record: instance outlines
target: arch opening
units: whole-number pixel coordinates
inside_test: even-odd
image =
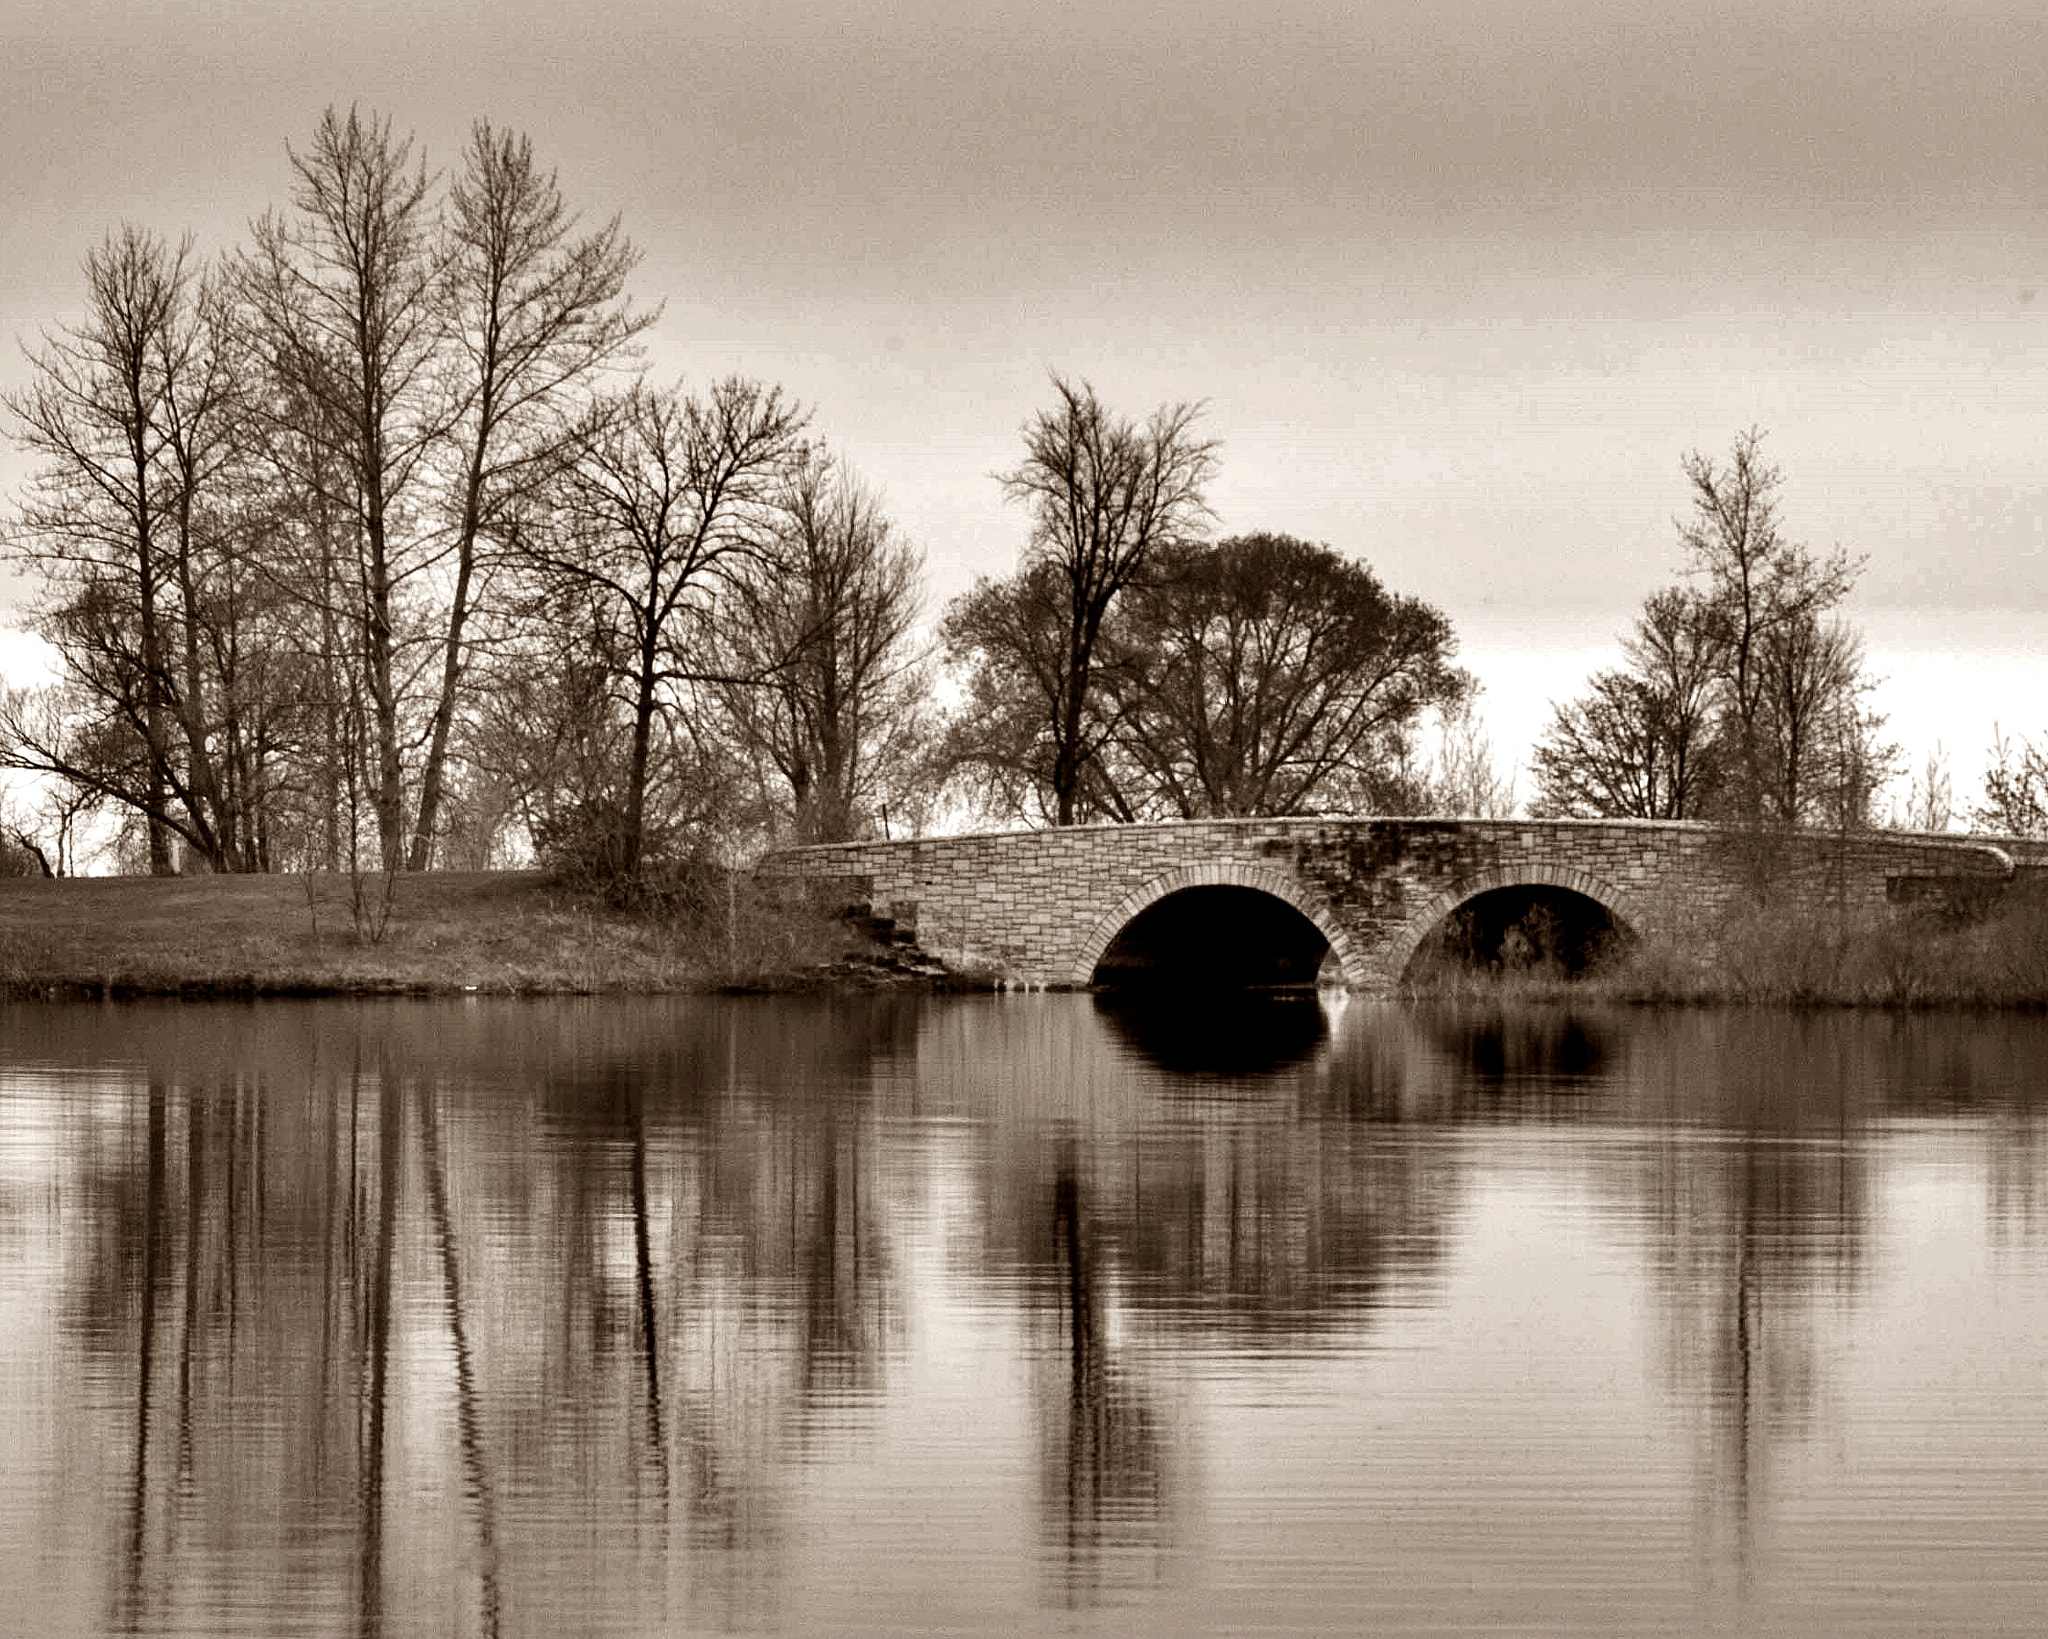
[[[1452,909],[1421,941],[1406,967],[1408,979],[1426,978],[1430,973],[1543,974],[1570,979],[1591,972],[1616,954],[1631,938],[1629,930],[1602,901],[1575,890],[1545,882],[1502,886],[1473,895]]]
[[[1091,985],[1125,991],[1207,989],[1266,989],[1314,986],[1331,946],[1320,929],[1298,908],[1261,889],[1230,885],[1204,885],[1167,894],[1138,913],[1111,939],[1092,971]]]

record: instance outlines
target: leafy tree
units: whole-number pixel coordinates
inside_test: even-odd
[[[1426,711],[1453,705],[1471,691],[1470,679],[1450,665],[1456,643],[1446,617],[1420,600],[1389,594],[1367,566],[1315,544],[1284,535],[1251,534],[1208,545],[1180,541],[1162,549],[1110,625],[1119,660],[1104,673],[1106,759],[1115,770],[1123,811],[1190,818],[1384,809],[1411,732]]]

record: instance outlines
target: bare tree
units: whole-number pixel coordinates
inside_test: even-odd
[[[1920,769],[1911,779],[1903,806],[1894,798],[1889,823],[1892,828],[1912,831],[1941,832],[1949,830],[1956,816],[1953,783],[1948,752],[1938,741],[1925,756]]]
[[[85,777],[139,808],[149,824],[149,862],[155,875],[172,871],[168,721],[164,691],[163,552],[158,538],[165,524],[162,338],[188,304],[192,275],[189,244],[172,249],[154,236],[130,227],[108,238],[85,259],[89,309],[82,325],[45,335],[41,352],[31,354],[32,385],[6,398],[18,443],[44,463],[17,523],[11,551],[42,570],[48,595],[35,621],[77,682],[137,736],[139,757],[119,759],[139,772],[113,783],[103,760],[90,768],[53,734],[45,744],[22,733],[26,723],[8,723],[12,765]]]
[[[983,578],[949,604],[941,622],[941,642],[963,696],[947,715],[941,762],[973,808],[996,818],[1026,815],[1051,822],[1057,814],[1058,721],[1046,706],[1061,697],[1070,656],[1068,585],[1055,564],[1039,561],[1002,580]],[[1098,698],[1080,721],[1086,738],[1065,743],[1083,773],[1069,806],[1070,818],[1132,818],[1102,775],[1098,754],[1108,730]],[[1106,661],[1098,653],[1091,662],[1098,677]]]
[[[1690,516],[1677,521],[1690,572],[1704,584],[1698,614],[1718,624],[1723,652],[1718,720],[1724,766],[1724,801],[1750,822],[1798,823],[1801,774],[1784,760],[1801,754],[1797,708],[1788,720],[1786,690],[1795,672],[1812,681],[1818,674],[1793,656],[1811,654],[1827,616],[1847,596],[1861,568],[1839,549],[1819,559],[1783,535],[1777,511],[1783,473],[1762,454],[1763,432],[1754,426],[1737,436],[1725,464],[1694,450],[1682,462],[1693,500]]]
[[[569,591],[551,598],[544,588],[532,604],[519,610],[513,641],[493,645],[479,655],[480,684],[476,706],[459,722],[462,761],[473,777],[500,794],[507,818],[515,818],[544,855],[561,853],[561,844],[573,831],[589,832],[592,810],[617,813],[616,792],[626,761],[629,732],[606,657],[611,650],[609,622],[601,619],[588,598]],[[586,840],[604,846],[603,828]]]
[[[188,836],[213,866],[253,869],[255,861],[241,845],[253,827],[223,785],[216,762],[219,700],[212,685],[215,667],[240,631],[239,607],[221,594],[221,581],[233,574],[238,548],[233,490],[242,449],[239,383],[226,301],[218,279],[202,274],[194,282],[189,301],[156,333],[165,511],[160,537],[166,589],[175,612],[171,633],[159,632],[165,704],[176,719],[182,806],[189,822]]]
[[[813,451],[797,470],[784,497],[778,529],[732,579],[715,630],[719,695],[745,746],[768,762],[785,788],[795,836],[805,842],[845,840],[863,829],[922,758],[921,734],[928,684],[913,639],[923,565],[921,553],[896,536],[876,496],[823,451]]]
[[[1052,816],[1057,825],[1074,824],[1091,748],[1087,709],[1104,622],[1118,596],[1140,576],[1151,553],[1196,536],[1210,514],[1202,492],[1217,463],[1217,444],[1193,434],[1200,407],[1186,403],[1160,407],[1142,426],[1109,413],[1088,384],[1052,376],[1057,403],[1026,424],[1024,462],[999,476],[1006,498],[1026,504],[1033,519],[1025,566],[1048,565],[1063,594],[1062,647],[1038,684],[1050,739]]]
[[[1659,819],[1683,819],[1687,788],[1668,752],[1661,701],[1648,681],[1625,670],[1607,669],[1592,674],[1585,694],[1566,704],[1552,703],[1552,717],[1531,755],[1538,791],[1532,810],[1538,817],[1617,817]]]
[[[1701,817],[1719,790],[1722,762],[1715,715],[1727,648],[1723,627],[1694,590],[1667,588],[1651,595],[1624,644],[1625,667],[1595,673],[1581,699],[1552,709],[1552,719],[1531,756],[1538,789],[1533,811],[1542,816],[1621,817],[1676,820]]]
[[[1892,774],[1897,752],[1877,739],[1884,722],[1863,704],[1872,686],[1864,672],[1861,639],[1842,622],[1801,614],[1775,622],[1763,635],[1756,654],[1760,710],[1751,727],[1754,775],[1760,782],[1766,815],[1784,825],[1824,823],[1839,829],[1867,827],[1876,792]]]
[[[637,387],[600,404],[556,490],[557,506],[519,538],[525,568],[553,607],[580,610],[589,622],[589,652],[610,698],[623,708],[629,729],[611,870],[624,883],[638,879],[646,834],[648,778],[658,719],[671,718],[687,703],[681,690],[712,680],[697,657],[714,584],[737,573],[741,560],[765,554],[778,524],[778,506],[791,470],[800,457],[806,415],[774,388],[730,377],[701,397]]]
[[[384,120],[329,108],[306,151],[287,150],[296,179],[290,215],[272,211],[255,223],[253,250],[242,260],[239,282],[273,381],[269,409],[280,431],[271,448],[298,463],[289,478],[329,516],[347,524],[332,592],[358,655],[374,742],[369,785],[384,869],[398,869],[405,859],[404,719],[409,612],[403,606],[436,559],[432,458],[454,419],[442,375],[447,334],[446,263],[426,168]]]
[[[1512,817],[1516,806],[1514,770],[1503,776],[1495,760],[1492,742],[1475,707],[1472,693],[1437,707],[1434,744],[1415,763],[1410,777],[1416,798],[1413,812],[1496,819]]]
[[[152,869],[171,870],[176,842],[218,869],[267,869],[280,836],[288,858],[341,863],[341,820],[368,809],[384,866],[425,868],[446,815],[453,737],[477,640],[496,626],[489,593],[495,555],[576,446],[598,376],[630,355],[647,322],[621,295],[636,256],[614,221],[583,233],[526,140],[477,124],[446,198],[386,120],[329,109],[304,152],[288,150],[295,179],[289,207],[263,216],[228,278],[208,277],[188,251],[129,228],[87,259],[92,308],[81,327],[46,338],[31,387],[9,401],[19,441],[43,458],[43,472],[6,532],[6,548],[45,571],[38,627],[71,659],[59,694],[11,702],[12,759],[92,789],[140,811]]]
[[[174,837],[216,869],[256,869],[249,791],[224,778],[220,762],[234,717],[232,679],[237,658],[262,646],[232,588],[248,551],[242,405],[236,349],[221,287],[179,246],[128,226],[87,256],[88,313],[82,325],[50,336],[31,358],[33,382],[8,400],[18,442],[43,462],[34,486],[17,513],[9,549],[41,574],[42,590],[30,622],[61,656],[62,684],[38,709],[8,711],[8,757],[14,766],[49,774],[138,812],[144,819],[150,870],[170,871]]]
[[[2024,737],[2014,743],[1995,727],[1990,762],[1984,776],[1984,800],[1970,815],[1975,825],[1994,834],[2023,837],[2048,836],[2048,752]]]
[[[468,643],[485,543],[504,537],[509,521],[540,491],[569,449],[586,390],[600,371],[626,358],[654,315],[633,313],[621,293],[638,256],[614,219],[580,238],[553,173],[538,170],[529,140],[478,121],[449,194],[445,270],[449,349],[460,397],[452,410],[451,576],[440,634],[441,665],[427,736],[408,866],[428,867],[446,790],[450,735],[468,662]]]
[[[1695,584],[1654,593],[1625,646],[1627,666],[1595,675],[1588,696],[1555,710],[1533,759],[1538,782],[1537,811],[1548,814],[1726,819],[1750,836],[1800,825],[1863,826],[1895,753],[1878,739],[1883,722],[1865,706],[1870,688],[1857,635],[1832,614],[1852,587],[1860,566],[1839,550],[1819,559],[1782,535],[1776,506],[1782,475],[1762,457],[1760,431],[1740,434],[1725,464],[1694,452],[1683,461],[1694,505],[1677,526]]]

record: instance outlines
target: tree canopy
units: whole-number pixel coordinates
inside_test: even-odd
[[[1182,540],[1159,549],[1099,630],[1090,696],[1070,743],[1080,751],[1073,811],[1082,817],[1121,820],[1380,810],[1397,801],[1413,733],[1426,712],[1465,700],[1471,681],[1451,664],[1456,645],[1446,618],[1425,603],[1387,592],[1368,567],[1322,546],[1283,535],[1253,533],[1212,544]],[[1063,656],[1063,586],[1050,566],[1040,563],[1005,581],[984,581],[949,610],[944,638],[965,680],[967,704],[956,720],[956,748],[995,807],[1055,813],[1058,749],[1038,705]]]
[[[124,227],[86,257],[84,315],[29,352],[30,382],[5,400],[9,434],[39,465],[0,528],[7,553],[40,583],[26,622],[57,651],[57,681],[0,697],[0,761],[73,793],[52,808],[62,840],[88,810],[122,821],[129,861],[156,871],[493,863],[517,819],[545,857],[556,842],[630,876],[752,792],[761,834],[843,834],[868,822],[877,749],[896,725],[917,562],[852,476],[831,464],[779,387],[734,378],[692,392],[635,381],[639,338],[653,318],[624,292],[638,257],[615,220],[584,227],[527,138],[478,122],[445,179],[387,119],[331,108],[289,158],[287,202],[257,218],[248,243],[208,264],[190,246]],[[801,746],[766,729],[770,696],[803,719]],[[840,487],[825,494],[803,476],[830,471]]]

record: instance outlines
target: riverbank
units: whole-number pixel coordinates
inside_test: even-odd
[[[345,874],[144,878],[0,879],[0,996],[33,997],[282,995],[663,993],[725,989],[795,989],[822,984],[936,981],[840,922],[760,900],[739,880],[718,915],[697,918],[619,911],[597,895],[563,887],[537,872],[430,873],[352,878]]]
[[[1908,1008],[1939,1007],[2048,1011],[2048,882],[2031,872],[1989,914],[1975,919],[1883,914],[1861,919],[1768,905],[1711,930],[1694,946],[1660,938],[1619,946],[1587,972],[1571,975],[1537,962],[1517,969],[1484,971],[1448,966],[1412,974],[1406,992],[1417,997],[1472,997],[1695,1005],[1758,1004],[1793,1007]]]
[[[300,875],[151,878],[0,879],[0,997],[462,994],[571,995],[878,987],[983,988],[914,950],[880,943],[844,921],[765,898],[749,878],[735,877],[723,902],[701,916],[624,911],[536,872],[429,873],[397,876]],[[2048,1009],[2048,883],[2034,881],[1977,923],[1885,917],[1848,925],[1827,917],[1760,913],[1719,932],[1711,955],[1663,942],[1625,947],[1592,972],[1572,977],[1540,965],[1507,972],[1452,968],[1411,975],[1410,995],[1691,1004]]]

